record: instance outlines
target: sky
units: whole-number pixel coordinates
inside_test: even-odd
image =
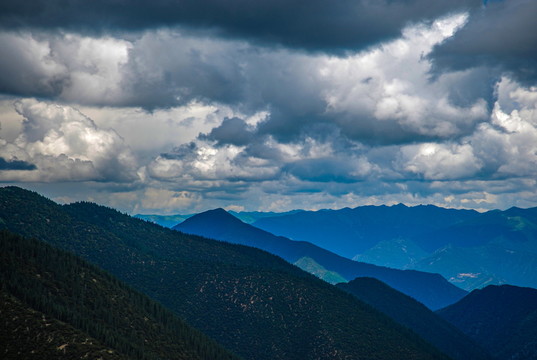
[[[16,185],[39,192],[60,203],[89,200],[133,214],[186,214],[219,207],[237,211],[280,211],[404,203],[410,206],[423,204],[480,210],[537,207],[537,0],[285,0],[257,1],[241,0],[1,0],[0,11],[0,185]]]

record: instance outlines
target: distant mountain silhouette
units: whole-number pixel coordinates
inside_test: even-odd
[[[440,275],[408,270],[404,271],[353,261],[330,252],[310,243],[301,241],[293,241],[284,237],[277,236],[248,224],[244,223],[222,209],[216,209],[201,213],[191,217],[173,228],[180,231],[228,242],[256,247],[277,255],[292,263],[306,257],[312,259],[326,270],[336,273],[348,280],[366,276],[378,278],[393,287],[425,304],[432,309],[437,309],[457,301],[464,296],[466,292],[450,284]]]
[[[374,278],[358,278],[350,282],[337,284],[339,288],[353,295],[389,316],[401,324],[409,328],[447,354],[454,360],[484,359],[493,359],[490,355],[461,331],[414,299],[396,290],[384,283]]]
[[[259,219],[252,224],[269,232],[296,240],[308,241],[338,254],[364,262],[401,269],[411,269],[440,274],[454,284],[466,290],[471,290],[493,284],[511,284],[521,286],[537,287],[537,230],[537,208],[523,209],[514,207],[504,211],[495,210],[482,213],[466,210],[446,209],[430,205],[409,207],[400,204],[393,206],[364,206],[353,209],[306,211],[280,216]]]
[[[457,327],[489,351],[500,360],[515,359],[537,359],[537,289],[519,287],[507,285],[500,286],[489,286],[480,290],[475,290],[457,303],[436,312],[442,317]]]
[[[252,225],[277,235],[285,236],[294,240],[308,241],[343,256],[350,258],[362,253],[376,245],[380,241],[401,238],[409,239],[418,234],[436,230],[471,218],[480,214],[475,211],[465,210],[446,209],[430,205],[425,205],[410,207],[400,204],[392,206],[363,206],[352,209],[348,208],[336,210],[304,211],[284,216],[266,218],[255,221]],[[435,245],[427,247],[420,244],[425,251],[429,252],[436,249]]]
[[[437,246],[443,246],[430,256],[416,262],[412,268],[419,270],[440,273],[454,283],[468,290],[483,287],[490,284],[508,284],[520,286],[537,287],[537,229],[537,208],[524,209],[512,208],[505,211],[490,211],[473,218],[445,228],[440,231],[432,232],[413,238],[417,244],[423,244],[433,239]]]
[[[266,212],[254,211],[250,212],[242,211],[238,212],[229,210],[228,212],[242,221],[248,224],[250,224],[258,220],[263,218],[283,216],[292,214],[303,211],[305,210],[293,210],[286,212]]]

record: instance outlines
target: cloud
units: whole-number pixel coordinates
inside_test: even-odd
[[[419,175],[426,179],[433,180],[443,180],[486,179],[490,181],[498,179],[504,180],[515,178],[534,178],[537,174],[537,91],[526,89],[516,82],[504,77],[497,85],[496,92],[498,97],[490,117],[490,121],[479,124],[474,132],[460,139],[460,143],[425,143],[401,147],[398,157],[397,165],[402,170]]]
[[[0,57],[0,92],[28,96],[44,96],[53,97],[59,95],[65,85],[69,80],[69,75],[65,66],[52,58],[50,44],[49,40],[41,40],[34,38],[30,33],[0,33],[0,43],[2,50]]]
[[[377,1],[363,0],[352,1],[338,0],[327,2],[322,0],[300,1],[277,0],[260,2],[243,0],[224,1],[216,0],[153,1],[133,0],[118,2],[102,0],[91,1],[71,0],[67,3],[57,0],[34,0],[22,3],[16,0],[4,0],[0,6],[0,23],[5,28],[19,28],[61,29],[73,32],[100,34],[110,31],[135,31],[178,26],[210,32],[214,35],[248,40],[254,43],[282,45],[288,47],[318,51],[358,50],[384,40],[397,37],[401,29],[409,24],[433,19],[453,12],[467,10],[480,5],[477,1],[463,0],[413,0],[395,1],[381,0]]]
[[[237,183],[244,181],[259,181],[272,179],[281,171],[275,163],[262,158],[257,158],[242,152],[243,148],[235,145],[215,146],[210,142],[198,141],[179,146],[171,152],[161,154],[148,165],[148,173],[153,178],[167,181],[182,182],[185,187],[190,183],[192,188],[199,187],[207,188],[222,182],[234,182],[235,184],[229,187],[236,187]]]
[[[16,102],[15,106],[17,111],[23,118],[22,131],[12,143],[5,140],[0,141],[0,155],[12,168],[0,173],[0,180],[5,181],[117,181],[131,181],[135,179],[135,163],[130,151],[121,138],[115,131],[98,128],[92,120],[73,108],[66,106],[55,105],[29,99]],[[29,165],[21,169],[22,164],[34,164],[33,167]],[[19,164],[19,169],[12,169],[14,164]]]
[[[241,102],[244,95],[244,85],[248,80],[244,78],[241,68],[244,62],[249,61],[249,57],[254,50],[248,45],[242,42],[213,39],[205,36],[193,36],[180,31],[166,30],[158,30],[145,33],[131,42],[131,46],[128,63],[124,65],[124,74],[121,85],[125,92],[124,104],[139,106],[152,109],[186,104],[194,100],[198,100],[205,103],[214,102],[231,104]]]
[[[231,118],[242,115],[228,106],[221,105],[217,106],[196,102],[192,102],[185,105],[147,111],[139,107],[110,107],[88,106],[79,107],[80,111],[92,119],[99,128],[113,128],[124,140],[139,161],[143,161],[154,158],[157,153],[168,151],[178,144],[188,143],[196,139],[200,134],[209,132],[223,122],[224,118]],[[254,114],[252,118],[244,117],[248,122],[254,119],[263,114]]]
[[[5,170],[35,170],[36,166],[33,164],[29,163],[25,161],[17,160],[15,159],[10,161],[6,161],[3,157],[0,157],[0,171]]]
[[[199,202],[201,198],[199,194],[185,191],[173,191],[162,189],[156,189],[150,187],[144,190],[141,200],[134,210],[135,213],[139,210],[148,211],[153,211],[157,210],[161,212],[173,213],[175,211],[189,207]]]
[[[474,155],[472,147],[468,144],[461,145],[455,144],[446,144],[424,143],[425,144],[405,146],[400,149],[399,166],[401,170],[418,175],[424,179],[429,180],[440,180],[463,179],[472,178],[481,168],[481,164],[477,157]]]
[[[431,55],[437,71],[458,70],[481,66],[488,66],[509,74],[520,83],[527,86],[537,84],[537,31],[535,31],[535,15],[537,11],[537,2],[530,0],[491,1],[480,12],[475,12],[464,28],[459,31],[451,38],[438,46]]]
[[[238,84],[229,81],[230,90],[243,95],[240,108],[252,111],[262,104],[268,104],[265,115],[252,122],[240,116],[229,117],[191,141],[160,154],[146,168],[148,178],[173,184],[181,184],[185,189],[206,192],[218,191],[247,194],[250,188],[269,184],[283,184],[280,189],[269,186],[264,190],[278,193],[307,191],[343,194],[351,190],[344,184],[424,180],[463,180],[482,173],[482,160],[476,155],[468,137],[490,119],[490,93],[494,92],[493,86],[474,85],[478,80],[487,79],[488,73],[481,69],[445,74],[432,83],[429,77],[430,64],[423,56],[435,45],[453,34],[466,20],[466,16],[460,14],[438,20],[431,24],[408,28],[400,39],[370,50],[344,57],[297,54],[286,50],[260,51],[234,43],[228,43],[220,48],[233,53],[242,50],[240,77],[243,81]],[[212,59],[203,53],[205,47],[196,45],[201,59]],[[465,93],[452,94],[452,88],[466,88]],[[391,185],[384,185],[397,191],[401,190]],[[362,186],[372,191],[376,186]],[[224,56],[224,63],[232,56]]]
[[[373,166],[369,162],[365,157],[347,157],[337,154],[340,156],[312,159],[307,159],[295,161],[288,164],[284,167],[284,171],[302,180],[317,182],[355,182],[363,179],[370,175]]]
[[[504,112],[498,102],[494,110],[491,123],[482,125],[472,138],[472,143],[478,154],[482,158],[490,177],[495,178],[528,177],[537,176],[537,124],[535,115],[537,111],[535,106],[531,109],[526,108],[520,110],[516,109],[509,113]]]
[[[467,132],[488,115],[488,103],[493,86],[483,79],[489,75],[482,71],[469,71],[446,75],[431,83],[429,77],[430,63],[422,58],[435,45],[449,37],[464,23],[466,16],[460,14],[438,20],[428,25],[408,27],[401,38],[369,50],[340,57],[317,54],[306,54],[289,50],[260,48],[243,42],[195,36],[171,30],[149,31],[126,40],[105,37],[95,38],[71,34],[56,35],[44,34],[11,34],[21,45],[36,42],[46,50],[48,60],[59,68],[66,81],[60,82],[51,98],[67,102],[97,106],[140,107],[153,111],[196,103],[221,108],[226,106],[247,116],[266,111],[266,116],[256,123],[258,133],[275,137],[280,141],[292,142],[300,137],[340,131],[351,138],[366,142],[384,143],[413,141],[416,135],[426,139],[450,136]],[[6,73],[5,92],[17,93],[17,79]],[[39,82],[54,82],[54,76],[28,80],[28,87],[39,88]],[[14,74],[24,73],[26,69],[22,66]],[[452,89],[465,89],[463,93]],[[11,63],[18,63],[15,56]]]
[[[254,134],[248,128],[246,122],[241,119],[235,117],[233,118],[225,118],[220,126],[213,128],[210,133],[200,135],[200,138],[210,140],[216,141],[217,145],[227,145],[225,144],[240,146],[248,145],[254,139]]]
[[[121,86],[123,76],[122,67],[128,58],[129,42],[108,37],[97,38],[83,37],[72,34],[36,33],[23,31],[0,33],[0,45],[4,50],[0,55],[0,91],[7,94],[31,97],[35,96],[85,104],[117,104],[125,102],[125,94]]]
[[[433,140],[450,138],[471,133],[476,124],[487,119],[489,112],[487,102],[493,87],[475,87],[476,76],[482,84],[488,74],[477,72],[461,72],[444,75],[432,82],[429,77],[430,64],[424,57],[434,45],[440,43],[453,34],[467,20],[464,14],[436,20],[431,26],[419,26],[408,28],[400,39],[385,44],[370,51],[345,58],[331,58],[320,70],[327,83],[324,89],[324,97],[327,103],[327,114],[331,115],[347,136],[365,142],[386,144]],[[458,96],[453,96],[453,90],[458,88],[468,89],[462,102]]]
[[[50,189],[57,198],[87,199],[114,205],[126,211],[195,212],[213,207],[238,206],[248,210],[287,210],[300,207],[309,209],[403,202],[407,204],[431,203],[444,206],[481,208],[537,204],[537,90],[493,62],[479,62],[459,68],[435,68],[431,51],[439,51],[481,19],[477,13],[455,13],[429,21],[405,22],[428,18],[426,5],[414,14],[403,13],[421,1],[364,1],[311,3],[312,8],[326,6],[354,6],[366,8],[355,20],[377,10],[376,22],[383,13],[388,23],[397,7],[399,23],[377,24],[382,29],[393,27],[395,39],[374,43],[393,35],[379,35],[348,41],[336,26],[362,27],[372,23],[342,24],[307,34],[301,30],[287,38],[282,35],[292,29],[283,17],[282,29],[271,37],[259,29],[270,24],[253,24],[250,33],[221,19],[202,31],[198,20],[176,26],[178,19],[160,20],[158,11],[139,21],[127,14],[112,26],[117,13],[101,20],[100,29],[92,31],[67,20],[64,29],[57,28],[55,2],[44,3],[43,12],[12,17],[20,25],[5,22],[0,44],[11,52],[0,52],[0,84],[3,94],[0,104],[0,181]],[[248,7],[256,11],[265,6],[268,23],[275,20],[267,15],[284,3],[248,3],[235,14],[239,18]],[[292,24],[303,30],[317,16],[321,25],[326,13],[309,12],[302,23]],[[5,104],[17,99],[15,110],[5,111]],[[463,3],[442,1],[443,10]],[[37,20],[31,30],[24,26],[29,18]],[[95,3],[85,4],[90,19]],[[292,2],[289,15],[303,5]],[[432,2],[432,13],[440,9]]]

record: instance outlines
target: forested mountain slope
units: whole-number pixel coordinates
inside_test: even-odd
[[[521,359],[528,360],[537,359],[537,289],[519,287],[507,285],[497,286],[491,285],[483,289],[475,290],[457,303],[437,312],[442,317],[453,324],[488,350],[499,359],[503,360],[512,359]]]
[[[35,193],[12,187],[0,189],[0,225],[12,231],[38,238],[63,249],[71,251],[98,265],[182,316],[190,323],[215,339],[227,348],[248,359],[256,360],[271,359],[301,360],[306,359],[446,359],[444,355],[416,335],[352,296],[322,281],[277,257],[258,249],[220,242],[195,236],[189,236],[120,213],[115,210],[89,203],[79,203],[61,206]]]
[[[384,313],[403,325],[411,329],[454,359],[462,360],[475,359],[492,359],[486,350],[478,345],[454,326],[412,298],[392,288],[379,280],[372,278],[358,278],[348,283],[341,283],[337,286]]]
[[[352,280],[358,277],[374,277],[383,281],[398,290],[418,300],[433,309],[439,309],[457,301],[468,293],[451,284],[439,275],[416,271],[406,271],[377,266],[351,260],[335,254],[308,242],[290,240],[284,237],[274,235],[251,225],[244,223],[222,209],[216,209],[201,213],[191,217],[173,228],[174,229],[219,240],[256,247],[277,255],[292,263],[301,264],[306,259],[311,259],[326,270],[332,272],[328,275],[334,277],[334,272],[347,280]]]
[[[134,291],[108,274],[81,259],[38,240],[28,239],[5,231],[0,231],[0,281],[2,292],[2,321],[6,322],[2,329],[1,341],[11,357],[15,346],[36,350],[41,358],[47,358],[56,353],[49,343],[58,344],[58,355],[69,352],[71,356],[83,358],[88,353],[94,358],[104,357],[113,358],[145,359],[210,360],[216,359],[227,360],[238,359],[210,339],[146,296]],[[40,312],[51,320],[40,319],[36,311]],[[87,345],[94,342],[91,338],[99,340],[93,346]],[[108,352],[100,343],[113,350]]]
[[[109,347],[104,346],[98,341],[82,331],[56,319],[47,316],[23,303],[18,299],[5,291],[0,289],[0,358],[4,360],[45,359],[55,359],[62,360],[87,358],[91,359],[116,360],[127,360],[127,357],[118,353]]]

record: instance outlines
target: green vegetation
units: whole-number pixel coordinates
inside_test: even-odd
[[[347,282],[347,280],[337,273],[332,271],[327,270],[313,259],[309,257],[302,257],[294,263],[297,266],[303,270],[308,272],[329,283],[334,284],[345,282]]]
[[[60,206],[34,193],[10,186],[0,190],[0,216],[3,225],[13,231],[38,238],[63,249],[71,251],[112,273],[130,285],[150,296],[226,347],[247,359],[257,360],[376,359],[447,359],[444,355],[410,331],[400,326],[386,316],[348,294],[269,253],[256,249],[183,234],[122,214],[114,210],[88,203]]]
[[[58,319],[87,334],[120,353],[134,359],[234,359],[232,355],[201,333],[188,325],[172,313],[142,294],[137,293],[108,274],[70,254],[56,249],[40,241],[28,239],[4,231],[0,233],[0,284],[5,295],[2,300],[14,311],[18,305],[20,314],[11,314],[15,321],[22,321],[21,316],[29,317],[28,322],[39,327],[39,318],[29,316],[27,311],[5,294],[10,293],[25,304],[51,317]],[[36,330],[43,337],[56,338],[59,342],[66,341],[64,348],[80,347],[85,341],[81,335],[75,333],[71,340],[64,329],[57,336],[50,334],[41,324],[41,330]],[[2,336],[6,343],[14,344],[8,332]],[[57,320],[50,323],[59,327]],[[14,327],[16,324],[9,322],[8,326]],[[12,335],[17,339],[15,330]]]
[[[70,325],[47,316],[29,307],[13,296],[0,289],[0,357],[4,360],[39,359],[56,359],[60,360],[79,359],[127,360],[127,358],[108,347],[104,347],[101,343],[80,330],[76,329]]]

